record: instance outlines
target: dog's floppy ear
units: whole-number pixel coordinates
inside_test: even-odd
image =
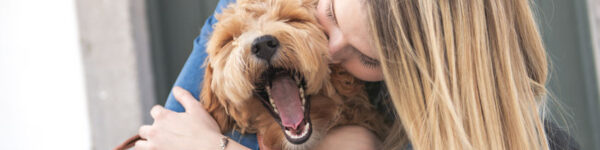
[[[209,65],[207,60],[205,71],[202,90],[201,92],[200,99],[202,103],[208,112],[215,119],[218,124],[220,128],[222,133],[224,133],[232,129],[234,123],[232,119],[228,114],[226,108],[217,97],[214,93],[211,87],[213,68]]]

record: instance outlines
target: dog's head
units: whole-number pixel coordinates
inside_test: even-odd
[[[311,136],[312,131],[310,113],[310,102],[309,97],[316,95],[329,95],[333,93],[334,89],[329,80],[329,74],[326,36],[322,31],[314,15],[317,0],[284,1],[280,0],[239,0],[235,5],[231,5],[217,16],[218,22],[214,27],[212,36],[207,46],[208,59],[206,65],[207,69],[202,97],[211,100],[217,100],[212,105],[222,105],[222,107],[214,107],[212,111],[218,110],[227,112],[228,116],[216,116],[222,127],[234,124],[242,129],[250,128],[252,120],[262,114],[266,114],[272,117],[280,126],[287,140],[294,144],[301,144],[307,141]]]

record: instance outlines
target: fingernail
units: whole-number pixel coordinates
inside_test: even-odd
[[[180,88],[178,87],[174,87],[173,89],[173,93],[174,95],[178,95],[178,97],[181,93]]]
[[[154,115],[156,115],[160,113],[160,109],[156,108],[160,106],[156,105],[155,105],[153,109],[151,109],[151,113]]]

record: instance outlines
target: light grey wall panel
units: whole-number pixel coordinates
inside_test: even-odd
[[[100,1],[76,0],[77,6],[83,64],[84,68],[92,137],[92,150],[102,150],[111,149],[127,138],[136,134],[141,124],[152,122],[148,111],[154,103],[154,92],[153,77],[150,59],[150,52],[144,0],[104,0]]]

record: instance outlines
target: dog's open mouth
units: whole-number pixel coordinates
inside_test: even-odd
[[[264,72],[262,76],[261,82],[256,84],[256,93],[266,108],[270,111],[274,118],[280,125],[288,141],[294,144],[302,144],[308,140],[312,132],[309,114],[310,108],[308,96],[304,92],[305,84],[304,77],[295,71],[291,70],[275,68],[271,68]]]

